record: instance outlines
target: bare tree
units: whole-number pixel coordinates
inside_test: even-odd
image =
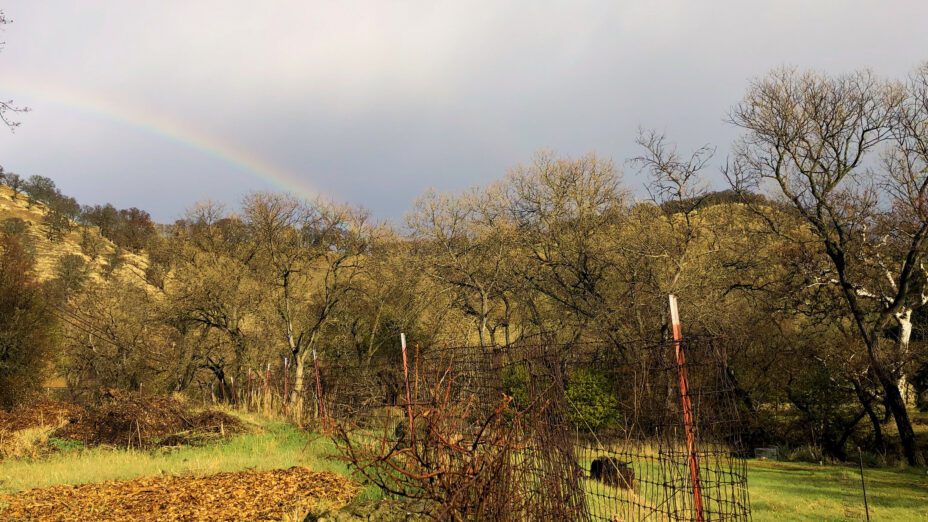
[[[306,203],[288,195],[257,193],[247,197],[244,204],[245,218],[260,249],[255,261],[256,272],[262,273],[275,289],[274,300],[277,314],[283,326],[287,347],[294,364],[294,387],[290,399],[294,406],[294,415],[300,418],[308,362],[317,362],[317,348],[323,329],[332,319],[337,306],[354,287],[364,260],[364,254],[372,232],[372,227],[365,212],[321,201]]]
[[[701,271],[690,269],[696,257],[717,254],[717,249],[702,243],[712,242],[712,232],[721,227],[716,223],[707,223],[697,217],[697,212],[709,194],[702,173],[714,154],[714,149],[706,145],[699,148],[687,157],[682,156],[675,145],[669,142],[664,134],[651,130],[641,130],[636,142],[644,152],[630,161],[636,165],[649,177],[646,188],[659,211],[657,220],[647,220],[649,227],[659,227],[666,230],[666,234],[655,233],[644,235],[625,246],[629,254],[665,266],[664,270],[648,270],[652,278],[650,300],[662,303],[661,296],[671,293],[681,295],[684,273]],[[701,272],[697,278],[691,278],[694,282],[705,281],[707,274]],[[663,310],[661,323],[665,331],[668,322],[664,317],[667,313]],[[648,283],[646,277],[634,283]]]
[[[504,266],[509,256],[509,245],[499,236],[500,228],[495,226],[494,213],[491,209],[492,192],[473,190],[454,197],[430,192],[417,201],[415,210],[408,220],[414,238],[429,246],[429,273],[445,291],[453,291],[456,306],[475,321],[480,345],[485,346],[495,344],[495,326],[493,319],[502,303],[501,297],[504,287]]]
[[[12,100],[4,100],[0,99],[0,120],[4,124],[11,130],[13,130],[21,124],[21,123],[11,118],[13,113],[20,113],[27,112],[29,109],[25,107],[19,107],[15,105]],[[2,10],[0,10],[0,31],[2,31],[3,26],[13,21],[7,17]],[[0,41],[0,50],[1,52],[5,42]]]
[[[212,331],[218,333],[231,350],[203,350],[201,366],[212,372],[217,381],[222,400],[231,400],[231,383],[229,378],[241,373],[250,342],[247,324],[255,322],[262,296],[262,290],[255,278],[250,265],[257,248],[253,240],[247,236],[246,226],[241,220],[226,215],[224,208],[217,203],[205,202],[199,204],[189,211],[183,227],[177,227],[177,260],[170,280],[165,286],[168,297],[166,304],[168,319],[184,328],[195,327],[200,330],[205,340]]]
[[[621,284],[624,270],[620,256],[616,255],[613,239],[628,209],[626,193],[620,187],[620,174],[612,162],[590,154],[575,159],[558,157],[543,152],[529,165],[516,168],[509,174],[509,212],[514,223],[517,250],[527,263],[521,275],[527,287],[547,300],[554,312],[546,315],[555,317],[560,329],[578,337],[587,325],[614,339],[624,312],[620,311],[627,289]]]
[[[818,244],[830,262],[823,270],[810,276],[814,285],[833,288],[841,297],[864,345],[870,370],[883,389],[885,404],[894,417],[907,460],[914,465],[922,460],[898,382],[911,331],[912,313],[928,303],[927,271],[924,265],[925,237],[928,232],[928,208],[924,207],[928,193],[928,106],[926,102],[926,69],[919,70],[905,86],[887,83],[865,71],[833,77],[790,69],[778,69],[752,84],[744,98],[732,111],[731,122],[747,131],[735,147],[735,159],[729,174],[733,187],[742,191],[772,184],[805,225],[806,231]]]

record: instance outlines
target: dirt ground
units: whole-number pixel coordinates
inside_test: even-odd
[[[89,521],[183,521],[302,520],[302,515],[322,503],[329,508],[336,508],[348,502],[358,491],[358,486],[346,478],[327,472],[314,472],[304,468],[294,467],[286,470],[258,471],[253,470],[231,473],[221,473],[204,477],[176,476],[148,477],[125,481],[69,486],[64,485],[27,491],[8,496],[0,496],[0,519],[14,521],[84,522]]]

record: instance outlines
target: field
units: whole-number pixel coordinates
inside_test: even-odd
[[[845,466],[752,461],[749,466],[749,485],[753,515],[755,521],[816,520],[846,520],[851,517],[863,519],[864,511],[857,468]],[[894,468],[872,469],[864,468],[871,520],[914,521],[928,520],[928,476],[925,469],[902,469]]]
[[[234,436],[223,442],[215,442],[205,445],[145,450],[69,447],[42,457],[31,459],[10,459],[0,462],[0,495],[13,495],[37,488],[128,480],[140,477],[208,477],[221,472],[283,470],[296,466],[317,472],[329,472],[346,477],[350,474],[342,463],[332,459],[334,449],[327,438],[306,433],[285,423],[263,420],[250,416],[240,416],[253,427],[249,432]],[[749,481],[754,519],[759,521],[818,520],[839,520],[863,515],[859,478],[856,468],[845,466],[752,461],[749,466]],[[865,469],[871,520],[928,521],[928,477],[924,469]],[[315,489],[303,484],[313,503],[295,502],[284,519],[302,519],[304,511],[338,509],[344,502],[335,489],[325,484]],[[354,488],[352,509],[373,503],[380,497],[375,490]],[[235,518],[235,514],[218,512],[215,519]],[[92,494],[107,495],[120,489],[102,489]],[[0,507],[10,502],[11,497],[0,497]],[[137,489],[145,491],[144,486],[151,482],[141,481]]]

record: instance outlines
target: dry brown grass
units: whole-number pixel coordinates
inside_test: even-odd
[[[49,452],[49,447],[48,440],[51,435],[58,427],[54,425],[47,425],[10,432],[0,431],[0,460],[16,458],[37,458]]]
[[[22,219],[27,225],[27,232],[32,239],[36,249],[36,275],[41,282],[53,278],[58,261],[63,256],[71,254],[81,256],[91,269],[90,278],[100,280],[104,270],[106,254],[114,252],[117,247],[106,238],[102,238],[96,227],[84,227],[77,225],[58,241],[49,240],[42,221],[49,210],[42,204],[37,202],[30,205],[25,194],[19,194],[14,200],[12,189],[0,184],[0,222],[10,218]],[[148,263],[147,256],[124,251],[124,263],[116,272],[117,277],[144,284],[144,276]],[[103,246],[100,256],[93,260],[82,252],[80,245],[82,230],[86,230],[100,239]]]

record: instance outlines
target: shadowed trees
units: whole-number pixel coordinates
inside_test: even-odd
[[[828,259],[828,264],[813,264],[816,273],[809,274],[809,289],[827,288],[837,292],[861,339],[871,371],[883,390],[885,404],[894,417],[907,460],[915,465],[921,458],[899,385],[903,363],[908,354],[913,312],[928,304],[924,261],[925,237],[928,232],[928,168],[928,97],[926,68],[921,68],[904,85],[888,83],[865,71],[833,77],[787,69],[778,70],[752,84],[741,103],[732,110],[731,120],[747,132],[737,145],[731,173],[734,186],[743,190],[771,185],[789,204]]]
[[[55,344],[56,321],[39,284],[35,280],[33,267],[34,261],[15,235],[0,231],[0,406],[10,406],[40,389],[45,374],[46,366],[53,354]]]
[[[98,227],[101,235],[121,247],[137,253],[145,248],[156,234],[155,226],[148,212],[136,208],[118,209],[108,203],[104,205],[86,206],[81,209],[79,218],[82,223]]]

